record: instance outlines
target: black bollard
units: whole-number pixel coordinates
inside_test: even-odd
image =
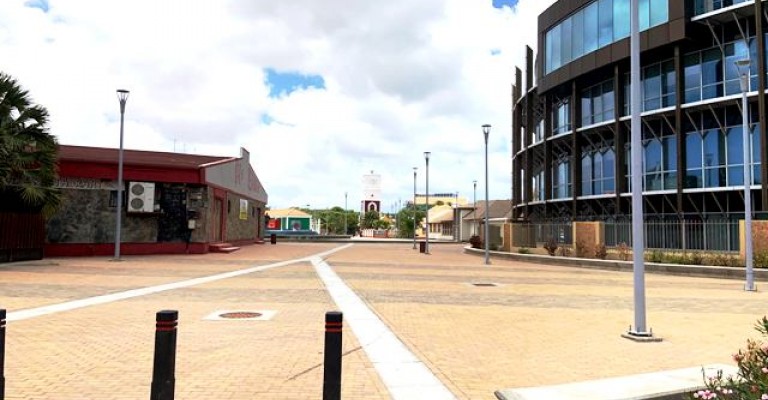
[[[340,400],[341,394],[342,349],[342,341],[343,313],[334,311],[332,312],[327,312],[325,316],[325,341],[323,391],[323,400]]]
[[[156,329],[153,371],[151,387],[151,400],[174,400],[175,378],[175,361],[177,337],[177,329],[178,311],[174,310],[163,310],[156,313]]]
[[[5,382],[4,371],[5,349],[5,342],[6,320],[6,309],[0,309],[0,400],[4,400],[5,396]]]
[[[277,235],[273,233],[273,234],[270,235],[270,243],[273,244],[273,245],[277,243]]]

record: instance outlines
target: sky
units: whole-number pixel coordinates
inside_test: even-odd
[[[429,193],[457,193],[471,202],[474,198],[473,180],[477,180],[477,200],[484,200],[485,184],[483,124],[492,124],[488,145],[490,199],[511,198],[511,90],[515,66],[524,66],[524,45],[536,48],[536,17],[555,0],[390,0],[383,2],[356,0],[132,0],[1,0],[0,5],[0,70],[15,77],[35,101],[51,112],[50,131],[62,144],[119,148],[120,111],[115,89],[131,90],[125,113],[125,149],[169,151],[220,156],[238,156],[241,146],[250,151],[252,165],[269,196],[269,207],[309,206],[313,209],[340,206],[357,209],[363,193],[362,176],[371,172],[381,175],[383,211],[392,212],[413,197],[413,167],[417,167],[417,193],[424,193],[426,181],[424,151],[432,152],[429,164]]]

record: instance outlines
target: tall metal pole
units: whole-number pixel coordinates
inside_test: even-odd
[[[491,127],[489,124],[483,124],[482,128],[484,136],[485,146],[485,214],[484,218],[485,222],[484,231],[484,239],[483,237],[485,258],[484,262],[486,265],[490,265],[489,256],[489,219],[488,221],[489,213],[489,203],[488,158],[488,139]]]
[[[124,127],[124,120],[125,106],[129,95],[129,91],[124,89],[117,89],[117,95],[120,106],[120,129],[118,169],[118,184],[117,195],[116,220],[115,237],[114,260],[120,260],[121,232],[121,219],[122,211],[123,189],[123,149]]]
[[[628,334],[631,337],[648,337],[653,335],[646,330],[646,315],[644,265],[643,204],[642,193],[643,187],[642,136],[640,115],[642,101],[640,87],[640,51],[639,18],[639,0],[631,0],[630,67],[631,83],[630,87],[631,103],[631,188],[632,222],[633,259],[634,271],[634,327],[630,327]]]
[[[416,194],[417,172],[417,167],[413,167],[413,247],[414,251],[417,248],[416,243],[416,223],[417,225],[416,216],[417,211],[416,204]]]
[[[460,237],[461,235],[459,213],[460,214],[458,202],[458,192],[455,193],[454,210],[454,241],[460,242]]]
[[[429,223],[429,159],[432,152],[424,152],[424,154],[426,165],[426,217],[425,222],[426,222],[425,245],[425,254],[429,254],[429,230],[430,232]]]
[[[344,217],[344,235],[346,235],[348,234],[347,215],[347,202],[348,194],[349,193],[345,192],[345,198]]]
[[[476,213],[477,209],[476,205],[477,203],[476,191],[477,185],[477,180],[473,180],[473,212],[474,220],[477,220],[477,217]],[[473,235],[477,235],[477,225],[475,222],[473,225]]]
[[[749,119],[747,93],[749,90],[749,81],[750,59],[736,61],[737,66],[741,71],[741,75],[740,84],[742,92],[742,126],[743,134],[744,188],[745,220],[745,250],[746,278],[745,291],[755,291],[753,264],[752,221],[751,190],[752,177],[751,171],[752,167],[750,162],[751,156],[751,144],[749,132]]]

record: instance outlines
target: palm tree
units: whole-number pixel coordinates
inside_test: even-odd
[[[61,203],[61,193],[53,187],[56,176],[56,163],[57,141],[49,132],[47,127],[49,116],[47,110],[42,106],[33,104],[27,91],[22,88],[14,78],[0,71],[0,197],[11,200],[5,203],[11,207],[22,207],[27,209],[40,210],[47,216],[52,215]]]

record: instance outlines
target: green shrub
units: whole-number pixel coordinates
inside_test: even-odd
[[[687,253],[682,253],[672,252],[670,253],[665,253],[663,256],[663,262],[673,264],[689,264],[689,257]]]
[[[730,253],[720,252],[709,254],[707,258],[707,263],[714,266],[735,267],[740,265],[738,258],[734,255]]]
[[[531,252],[529,248],[525,247],[521,247],[518,249],[518,253],[521,254],[531,254]]]
[[[482,247],[483,243],[482,239],[477,235],[474,235],[470,237],[469,242],[472,248],[474,248],[478,249]]]
[[[699,252],[692,252],[691,255],[690,260],[690,264],[695,265],[703,265],[704,261],[704,257],[703,253]]]
[[[662,251],[658,250],[654,250],[645,254],[645,260],[649,262],[657,263],[661,263],[664,262],[664,254]]]

